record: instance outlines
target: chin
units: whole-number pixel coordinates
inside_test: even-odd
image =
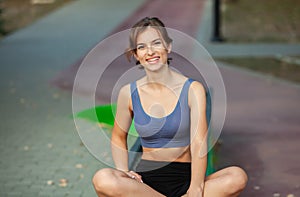
[[[159,63],[157,64],[148,65],[144,68],[146,69],[153,72],[155,71],[159,71],[160,70],[165,66],[167,65],[165,64]]]

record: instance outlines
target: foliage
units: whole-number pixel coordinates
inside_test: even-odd
[[[300,27],[299,23],[300,19],[300,0],[285,0],[284,2],[281,0],[262,0],[258,1],[244,0],[222,0],[222,33],[226,40],[230,42],[275,42],[298,43],[300,42]]]

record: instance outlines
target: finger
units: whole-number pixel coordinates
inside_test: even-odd
[[[141,175],[140,175],[137,173],[133,171],[131,171],[129,172],[132,177],[131,178],[135,179],[140,182],[143,182],[142,179]]]
[[[130,171],[130,173],[137,177],[141,178],[142,176],[137,173],[133,171]]]
[[[136,177],[133,173],[129,172],[125,172],[128,177],[133,179],[137,178]]]

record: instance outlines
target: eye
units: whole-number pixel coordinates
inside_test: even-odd
[[[157,40],[159,41],[155,41],[154,44],[156,46],[160,46],[162,44],[161,41]]]
[[[138,50],[142,50],[146,47],[143,45],[138,45],[137,48]]]

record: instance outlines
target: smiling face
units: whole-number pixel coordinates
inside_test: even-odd
[[[137,36],[136,51],[135,57],[141,64],[145,69],[153,71],[160,69],[163,66],[167,65],[168,52],[169,54],[171,50],[171,44],[167,45],[166,43],[156,29],[150,26],[149,26],[142,32]]]

